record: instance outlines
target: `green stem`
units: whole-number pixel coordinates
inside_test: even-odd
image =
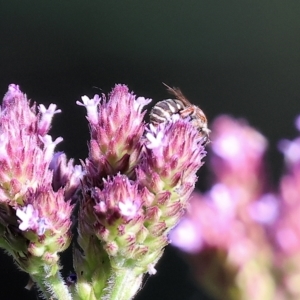
[[[51,299],[51,293],[48,291],[47,286],[46,286],[44,281],[43,278],[35,276],[31,276],[31,278],[34,282],[37,288],[43,295],[46,299]]]
[[[33,279],[37,284],[40,290],[44,293],[47,298],[47,299],[68,300],[72,300],[72,297],[66,285],[59,272],[54,273],[56,274],[50,275],[50,276],[46,274],[47,275],[43,278],[39,277],[33,277]]]
[[[142,283],[143,275],[144,274],[136,275],[136,274],[134,270],[130,269],[120,269],[115,272],[114,276],[109,280],[112,280],[110,285],[109,286],[109,297],[104,299],[115,300],[128,300],[133,299],[133,298],[140,288]]]
[[[74,300],[97,300],[97,298],[94,292],[92,285],[86,282],[78,282],[77,285],[76,289],[76,293],[74,295]]]

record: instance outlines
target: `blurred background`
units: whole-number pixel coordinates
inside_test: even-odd
[[[300,112],[300,86],[299,82],[300,62],[300,2],[296,0],[224,1],[134,1],[12,1],[0,2],[0,90],[3,96],[9,83],[16,83],[34,101],[45,104],[56,103],[64,112],[55,117],[52,133],[54,137],[61,136],[65,139],[59,146],[69,157],[82,158],[87,157],[87,141],[89,137],[84,109],[74,104],[83,95],[91,96],[96,93],[108,93],[115,83],[124,83],[139,96],[150,97],[155,102],[168,97],[162,82],[179,87],[189,99],[203,109],[210,120],[222,113],[245,118],[269,139],[269,167],[272,180],[276,186],[282,167],[282,158],[276,147],[278,140],[295,136],[294,119]],[[136,299],[140,300],[155,299],[176,300],[213,299],[196,289],[185,263],[178,251],[168,246],[164,257],[158,265],[158,273],[147,280],[147,283]],[[27,280],[14,266],[11,259],[2,254],[0,258],[1,268],[1,299],[36,299],[35,293],[24,291]],[[209,187],[205,167],[199,171],[199,189],[203,191]]]

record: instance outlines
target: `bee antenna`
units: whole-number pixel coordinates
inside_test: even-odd
[[[167,83],[162,82],[163,85],[168,89],[173,89],[171,87],[166,84]]]
[[[92,88],[98,89],[102,91],[102,89],[101,88],[96,86],[92,86]]]
[[[182,93],[179,88],[175,87],[173,87],[173,88],[169,86],[163,82],[162,82],[165,87],[166,85],[167,90],[170,94],[175,96],[178,99],[184,101],[186,101],[186,99],[184,95]]]
[[[173,95],[175,95],[178,89],[179,88],[173,87],[173,88],[167,85],[166,83],[162,82],[162,84],[166,87],[168,92]]]

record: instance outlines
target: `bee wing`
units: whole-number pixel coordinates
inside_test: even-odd
[[[189,100],[185,97],[179,88],[173,87],[173,88],[164,83],[163,84],[165,87],[166,85],[167,90],[170,94],[174,95],[176,99],[182,101],[182,102],[186,107],[187,105],[187,107],[192,105]]]

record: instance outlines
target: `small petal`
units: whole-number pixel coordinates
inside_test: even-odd
[[[43,235],[49,226],[48,221],[44,218],[39,218],[39,214],[37,209],[36,211],[31,204],[27,204],[29,205],[25,206],[21,209],[17,209],[16,214],[18,218],[22,221],[19,226],[19,229],[23,231],[30,230],[30,229],[36,231],[38,235]]]
[[[134,103],[134,108],[136,111],[141,112],[144,107],[145,106],[149,104],[152,100],[151,99],[147,99],[143,97],[138,97]]]
[[[87,110],[87,115],[89,122],[93,124],[97,124],[98,122],[98,106],[100,102],[101,98],[96,94],[93,99],[91,99],[87,96],[82,96],[82,102],[77,101],[76,104],[81,106],[85,106]]]
[[[43,136],[45,137],[40,136],[40,140],[44,143],[45,159],[50,163],[54,154],[54,150],[57,144],[58,144],[63,141],[63,138],[61,137],[56,138],[55,141],[52,141],[52,137],[49,135]]]
[[[163,131],[159,131],[156,136],[152,133],[148,132],[146,135],[146,139],[147,138],[149,142],[146,146],[149,149],[159,148],[161,147],[165,144],[163,144],[164,133]]]
[[[149,264],[148,267],[148,271],[149,275],[155,275],[157,272],[157,270],[155,269],[153,264]]]
[[[129,219],[133,219],[137,212],[139,207],[135,204],[133,199],[124,199],[122,203],[121,201],[119,204],[120,214],[128,218]]]
[[[144,129],[144,124],[143,120],[145,112],[140,112],[146,104],[150,101],[143,98],[136,98],[128,89],[126,85],[116,85],[106,101],[104,94],[102,103],[97,107],[99,100],[91,100],[84,96],[83,101],[84,105],[91,109],[91,112],[88,112],[88,119],[90,123],[91,135],[89,157],[86,162],[87,172],[87,176],[93,176],[95,181],[100,177],[104,177],[121,172],[133,176],[135,167],[139,161],[142,148],[142,136]]]
[[[43,136],[49,131],[54,114],[60,113],[61,111],[60,109],[56,110],[56,107],[58,107],[54,104],[50,104],[49,108],[47,110],[45,106],[41,104],[40,106],[39,104],[39,110],[41,114],[41,116],[40,120],[38,124],[38,131],[39,135]]]

